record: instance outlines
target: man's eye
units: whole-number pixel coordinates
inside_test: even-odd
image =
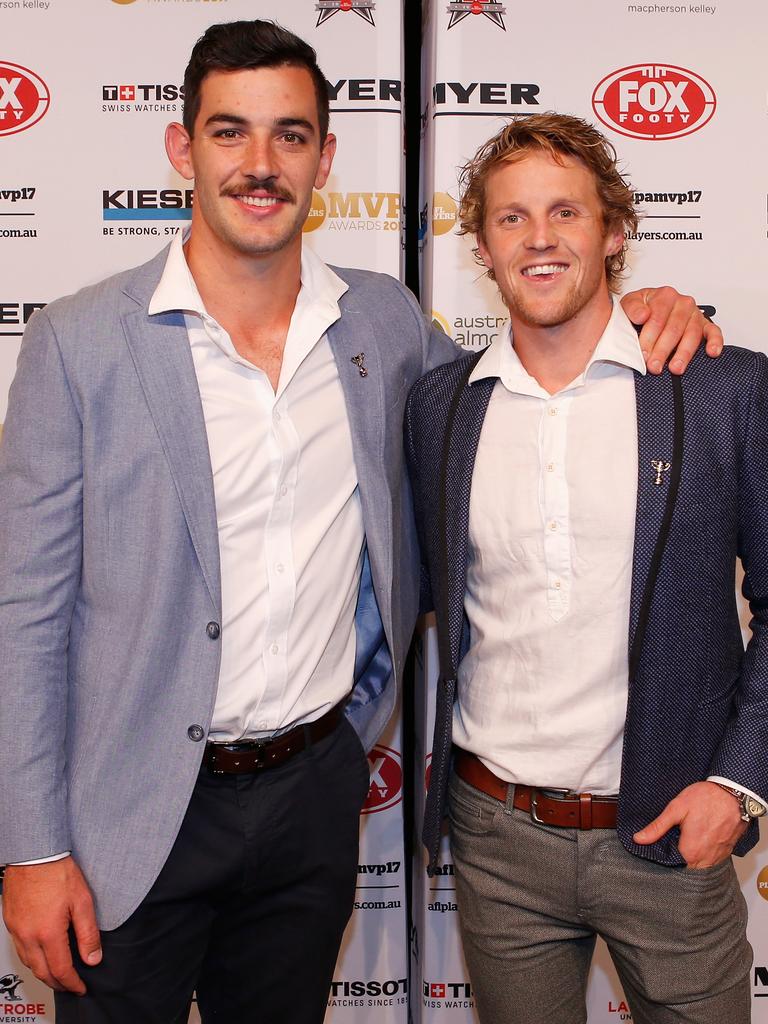
[[[235,129],[223,129],[216,133],[216,137],[229,140],[239,138],[239,132]]]
[[[559,215],[562,219],[566,219],[574,217],[574,211],[568,209],[564,209],[559,211]]]
[[[515,224],[519,222],[519,215],[515,214],[507,214],[503,219],[503,223]]]
[[[291,144],[301,144],[304,140],[302,136],[296,133],[292,132],[288,132],[283,135],[283,140]]]

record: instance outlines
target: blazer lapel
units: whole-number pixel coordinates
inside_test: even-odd
[[[682,392],[680,379],[666,371],[659,376],[635,374],[635,383],[638,441],[638,477],[634,553],[631,594],[629,637],[630,659],[630,683],[634,676],[639,657],[655,584],[672,518],[682,464],[683,422]]]
[[[206,429],[193,361],[183,314],[176,312],[148,316],[144,306],[121,316],[124,332],[149,409],[165,452],[193,544],[214,606],[221,611],[219,549],[214,490]]]
[[[455,679],[460,655],[467,571],[469,514],[472,476],[482,426],[496,378],[483,379],[471,385],[465,383],[466,378],[462,378],[448,417],[441,469],[440,515],[444,518],[439,531],[444,558],[441,574],[444,605],[441,616],[448,625],[448,648],[441,651],[441,668],[444,676]],[[467,372],[467,377],[475,365],[474,360]]]
[[[384,440],[385,432],[382,364],[369,319],[362,312],[344,308],[343,316],[328,329],[327,334],[335,360],[344,397],[351,435],[369,555],[377,594],[389,594],[391,589],[393,548],[391,494],[387,482],[387,468],[384,464]],[[387,606],[380,610],[389,631],[391,617]]]

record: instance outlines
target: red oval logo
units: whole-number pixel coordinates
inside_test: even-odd
[[[44,116],[50,106],[50,92],[43,80],[30,70],[18,65],[0,61],[0,136],[13,134],[30,128]]]
[[[593,109],[602,123],[613,130],[628,137],[658,141],[688,135],[705,126],[715,113],[716,99],[713,89],[703,78],[681,67],[665,64],[641,64],[620,69],[606,76],[595,89],[592,98]]]
[[[385,810],[399,803],[402,798],[402,789],[403,777],[401,756],[399,752],[391,748],[375,745],[368,754],[370,778],[370,788],[361,813],[366,814]]]

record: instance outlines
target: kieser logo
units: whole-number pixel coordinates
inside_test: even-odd
[[[592,97],[593,109],[604,125],[627,137],[658,141],[688,135],[702,128],[713,116],[716,105],[715,95],[710,85],[695,73],[674,65],[644,64],[622,68],[605,77],[597,86]]]
[[[368,754],[370,777],[370,785],[369,792],[361,812],[363,814],[383,811],[399,803],[402,796],[402,784],[403,780],[401,756],[397,750],[383,746],[374,746]]]
[[[458,210],[456,203],[449,194],[442,192],[437,192],[433,195],[432,218],[432,227],[434,235],[444,235],[451,231],[456,222]]]
[[[22,327],[26,325],[34,312],[45,307],[46,302],[10,302],[0,301],[0,337],[21,337],[23,333]]]
[[[450,15],[448,30],[471,15],[483,15],[503,30],[505,30],[503,16],[506,12],[505,7],[500,3],[493,0],[455,0],[449,3],[447,9]]]
[[[50,105],[50,93],[46,84],[33,71],[18,65],[0,61],[0,135],[9,135],[28,129],[42,119]]]
[[[767,867],[762,868],[757,877],[756,882],[757,890],[759,894],[763,899],[768,900],[768,865]]]
[[[304,234],[316,230],[324,225],[330,230],[347,231],[400,230],[400,221],[401,196],[397,193],[367,192],[329,192],[325,196],[314,190],[309,212],[303,227]]]
[[[375,27],[373,12],[376,6],[374,0],[318,0],[315,4],[315,10],[319,12],[316,27],[322,25],[339,12],[352,12],[371,25]]]
[[[152,111],[173,112],[179,109],[178,103],[183,97],[183,87],[172,84],[122,84],[120,85],[102,85],[102,112],[125,112],[132,111],[147,112]]]
[[[190,220],[192,211],[193,189],[120,189],[112,191],[104,189],[102,193],[103,220],[108,221],[139,220]]]

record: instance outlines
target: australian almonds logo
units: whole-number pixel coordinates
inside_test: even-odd
[[[328,192],[324,194],[314,190],[309,212],[302,230],[306,233],[322,228],[340,231],[360,231],[391,230],[400,231],[401,197],[399,193],[370,192]]]

